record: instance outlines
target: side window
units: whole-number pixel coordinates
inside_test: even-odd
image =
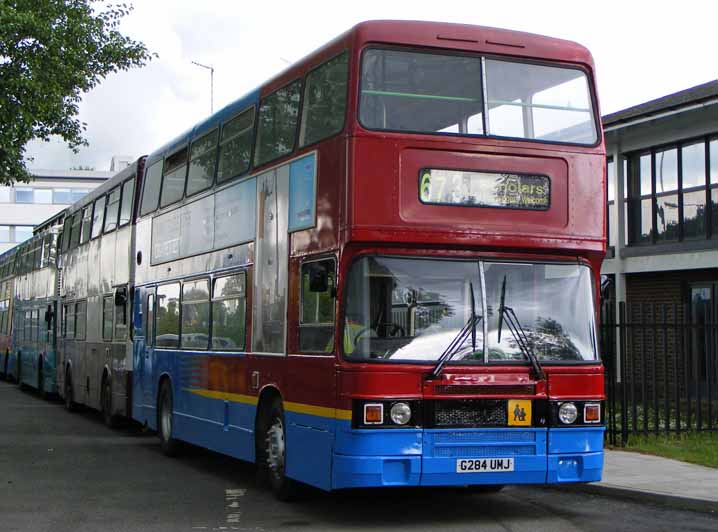
[[[218,130],[216,129],[211,132],[193,141],[190,150],[190,161],[187,180],[187,196],[191,195],[206,189],[213,184],[216,167],[217,144],[218,138]]]
[[[75,310],[75,303],[69,303],[65,306],[67,307],[66,314],[67,317],[66,322],[66,339],[75,339],[75,317],[76,319]]]
[[[306,78],[300,137],[300,147],[315,143],[340,131],[343,127],[346,110],[347,87],[348,81],[348,55],[346,52],[327,62],[308,74]]]
[[[186,147],[166,158],[164,164],[160,206],[164,207],[174,203],[181,199],[184,193],[185,185],[185,179],[187,171],[187,155],[188,149]]]
[[[70,237],[71,229],[71,218],[66,217],[64,221],[62,235],[62,241],[61,248],[63,252],[68,250]]]
[[[103,340],[111,340],[112,338],[113,324],[114,296],[104,296],[103,299],[103,303],[102,336]]]
[[[212,348],[219,350],[235,350],[244,349],[245,345],[246,325],[246,299],[245,272],[215,279],[212,296]]]
[[[80,301],[75,304],[75,315],[76,325],[75,329],[76,331],[75,338],[78,340],[85,340],[86,338],[87,307],[87,301]]]
[[[207,349],[209,342],[209,280],[199,280],[184,283],[182,289],[182,331],[181,346],[185,348]]]
[[[94,204],[94,208],[92,225],[91,238],[95,238],[101,234],[104,222],[105,209],[106,201],[106,196],[103,196],[95,200]]]
[[[154,294],[149,294],[147,297],[147,307],[146,316],[145,331],[146,345],[154,345],[154,330],[155,322],[154,318],[155,306],[155,298]]]
[[[90,240],[91,233],[92,217],[92,205],[89,205],[82,210],[81,234],[80,243],[83,244]]]
[[[114,321],[114,338],[117,340],[123,340],[127,339],[128,325],[127,298],[125,297],[119,305],[115,304]]]
[[[80,233],[82,217],[82,212],[78,210],[72,218],[71,241],[71,248],[74,248],[78,246],[80,241]]]
[[[255,165],[260,165],[273,160],[289,153],[294,149],[300,101],[301,81],[297,81],[277,90],[262,101],[259,112],[259,120],[254,159]]]
[[[63,304],[61,310],[61,336],[66,338],[67,332],[68,307],[68,304]]]
[[[158,347],[179,347],[180,317],[180,286],[177,282],[172,284],[164,285],[157,287],[157,298],[158,302],[156,324],[156,338],[155,345]]]
[[[110,193],[109,192],[104,226],[104,234],[113,231],[117,228],[119,211],[120,197],[120,187],[116,187]]]
[[[144,179],[144,185],[141,202],[140,215],[145,215],[150,213],[157,209],[159,199],[162,174],[162,160],[158,160],[146,169]]]
[[[132,217],[132,208],[134,196],[135,176],[123,183],[122,188],[122,200],[119,221],[119,227],[123,226],[130,222]]]
[[[319,261],[302,264],[301,277],[301,310],[299,335],[300,351],[307,352],[332,352],[334,345],[334,324],[335,302],[335,263],[333,259]]]
[[[221,135],[219,163],[216,182],[221,183],[249,171],[253,136],[255,110],[253,106],[223,125]]]
[[[32,311],[32,336],[34,342],[39,342],[40,338],[39,334],[40,332],[39,317],[40,312],[38,308]]]

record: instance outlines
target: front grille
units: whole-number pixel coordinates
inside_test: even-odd
[[[433,401],[433,422],[433,427],[486,427],[507,426],[507,405],[506,400],[467,399],[465,400],[445,400]]]
[[[524,455],[522,456],[533,455],[537,452],[534,445],[507,445],[503,446],[480,446],[444,447],[438,446],[433,449],[433,456],[444,458],[457,457],[459,458],[466,457],[470,458],[475,457],[503,457]]]
[[[436,393],[442,395],[467,395],[471,394],[480,395],[535,395],[535,385],[531,384],[529,385],[438,385],[435,389]]]

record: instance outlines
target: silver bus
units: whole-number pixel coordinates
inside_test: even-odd
[[[119,416],[130,416],[132,367],[131,298],[133,274],[135,196],[143,171],[144,157],[134,163],[94,190],[67,210],[63,229],[58,267],[60,278],[59,306],[61,317],[58,339],[58,388],[68,410],[73,411],[78,404],[102,411],[106,423],[111,426]]]

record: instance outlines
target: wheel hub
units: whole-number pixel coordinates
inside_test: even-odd
[[[281,419],[276,418],[267,432],[266,442],[267,464],[269,468],[273,473],[278,474],[282,472],[284,468],[285,454],[285,442],[283,425]]]

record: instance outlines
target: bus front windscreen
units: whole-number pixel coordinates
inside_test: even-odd
[[[451,363],[468,364],[499,363],[529,363],[527,352],[521,347],[518,335],[525,337],[529,348],[540,362],[588,362],[597,360],[593,291],[589,268],[573,263],[506,263],[370,256],[357,260],[352,267],[347,281],[343,344],[344,355],[350,360],[361,361],[373,360],[387,362],[435,362],[451,346]]]
[[[359,116],[360,123],[367,129],[439,134],[483,135],[553,142],[593,145],[598,139],[588,78],[582,69],[525,62],[493,59],[472,55],[447,54],[371,48],[364,52],[362,61]]]

